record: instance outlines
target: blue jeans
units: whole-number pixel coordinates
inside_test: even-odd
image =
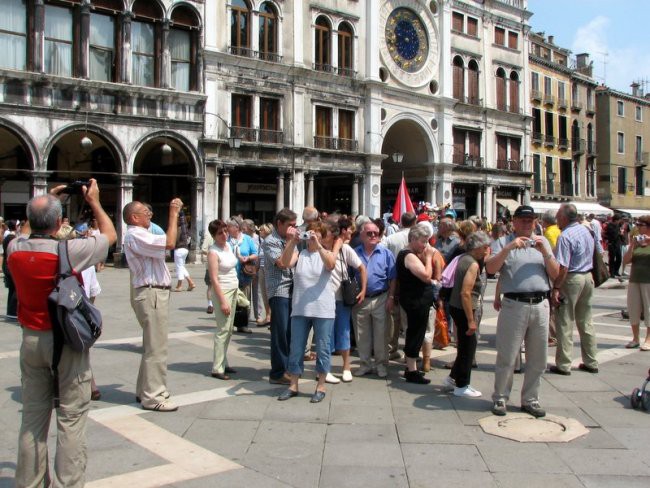
[[[336,303],[335,319],[331,342],[331,351],[343,351],[350,350],[351,345],[350,342],[351,316],[351,307],[345,305],[343,301],[337,300]]]
[[[273,297],[269,299],[269,304],[271,311],[271,369],[269,375],[270,379],[280,379],[288,369],[289,355],[291,336],[290,324],[291,304],[291,299],[282,297]]]
[[[291,318],[291,344],[288,371],[292,374],[301,376],[304,371],[304,353],[309,332],[312,326],[314,329],[314,340],[316,347],[317,360],[315,369],[318,374],[326,374],[330,372],[331,356],[331,348],[330,344],[334,323],[334,319],[319,318],[299,316],[295,316]]]

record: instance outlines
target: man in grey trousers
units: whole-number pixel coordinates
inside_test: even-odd
[[[534,234],[536,216],[531,206],[522,205],[516,209],[513,220],[514,233],[499,239],[495,244],[495,252],[486,262],[486,271],[490,274],[500,273],[498,291],[494,305],[499,312],[496,341],[497,353],[492,413],[501,416],[506,415],[506,406],[512,387],[515,362],[523,340],[526,350],[526,366],[521,398],[521,410],[537,417],[543,417],[545,412],[540,405],[538,396],[542,375],[546,369],[551,281],[557,277],[559,269],[550,245],[546,238]]]

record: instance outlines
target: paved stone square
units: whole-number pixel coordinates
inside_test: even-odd
[[[98,275],[103,290],[96,303],[104,313],[105,331],[92,352],[92,366],[103,399],[93,403],[88,426],[87,487],[209,487],[433,487],[623,487],[650,486],[650,413],[630,409],[629,396],[633,388],[641,386],[650,365],[650,353],[624,349],[630,335],[629,324],[619,316],[627,295],[624,285],[613,282],[595,291],[594,318],[599,339],[600,374],[592,375],[575,369],[569,378],[546,374],[542,382],[541,402],[550,414],[577,419],[590,433],[569,443],[521,443],[483,433],[478,421],[490,414],[495,355],[494,342],[496,315],[492,307],[493,281],[488,288],[477,356],[479,367],[472,372],[472,385],[484,393],[479,399],[460,399],[442,392],[441,383],[447,372],[442,365],[453,358],[456,350],[436,351],[436,366],[428,376],[432,385],[406,384],[401,376],[403,363],[392,362],[387,380],[370,375],[347,384],[329,385],[325,401],[314,406],[308,400],[315,387],[313,364],[308,362],[299,397],[282,403],[275,400],[283,387],[268,384],[269,331],[255,326],[253,335],[234,334],[229,353],[230,365],[239,371],[226,383],[210,377],[214,318],[205,313],[206,303],[202,265],[189,266],[198,286],[193,292],[172,293],[169,341],[169,388],[180,409],[174,413],[145,412],[135,403],[134,388],[140,357],[140,330],[129,303],[128,270],[108,267]],[[21,334],[15,323],[0,319],[0,487],[13,487],[20,413],[20,377],[18,359]],[[522,376],[517,375],[508,412],[518,412]],[[0,289],[0,311],[5,312],[6,289]],[[333,357],[333,373],[341,373],[341,358]],[[574,368],[579,362],[579,347],[574,348]],[[54,428],[49,441],[54,450]]]

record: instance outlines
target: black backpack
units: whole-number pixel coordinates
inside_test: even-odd
[[[54,378],[54,398],[55,408],[59,406],[58,368],[64,344],[68,345],[73,351],[82,352],[89,350],[101,334],[102,328],[102,319],[100,310],[92,304],[86,295],[84,289],[75,275],[73,275],[68,253],[68,240],[58,241],[59,270],[56,285],[48,298],[48,308],[53,331],[54,345],[52,367]]]

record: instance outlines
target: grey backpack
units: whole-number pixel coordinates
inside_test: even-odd
[[[58,367],[64,344],[78,352],[84,352],[89,350],[102,333],[102,319],[100,310],[91,303],[79,281],[72,271],[68,253],[68,241],[58,241],[59,271],[56,285],[48,298],[49,314],[53,329],[54,345],[52,370],[54,375],[55,389],[55,407],[58,407]]]

